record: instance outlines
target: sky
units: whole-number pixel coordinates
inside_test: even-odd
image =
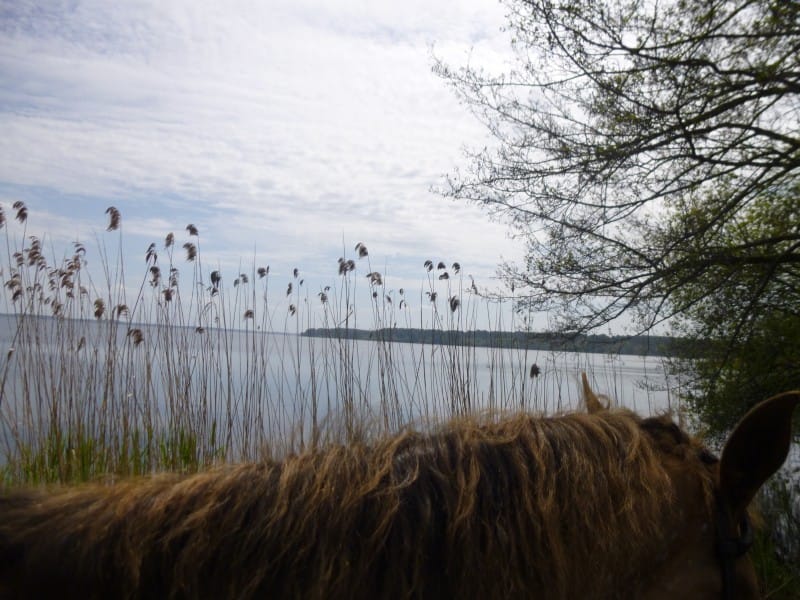
[[[356,242],[368,246],[370,267],[359,265],[359,272],[381,271],[388,290],[421,288],[426,276],[423,261],[459,262],[481,287],[497,287],[496,265],[522,256],[521,242],[510,240],[505,225],[491,221],[479,208],[444,198],[433,191],[455,167],[467,165],[463,148],[479,148],[490,142],[485,129],[432,69],[434,55],[457,67],[469,62],[500,70],[510,62],[511,49],[504,25],[504,7],[495,0],[407,0],[401,3],[354,0],[109,1],[105,0],[0,0],[0,204],[10,217],[14,201],[24,201],[29,213],[27,224],[8,223],[8,236],[37,235],[57,258],[77,240],[85,244],[91,264],[93,246],[121,242],[128,272],[146,269],[145,250],[154,241],[162,253],[165,234],[174,232],[179,247],[190,238],[185,228],[190,223],[197,226],[204,264],[220,270],[225,282],[256,265],[269,265],[272,279],[285,285],[297,267],[312,292],[336,282],[339,257],[354,258]],[[119,208],[123,232],[106,233],[108,206]]]

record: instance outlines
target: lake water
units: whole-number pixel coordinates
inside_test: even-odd
[[[313,423],[336,422],[344,416],[357,414],[392,430],[409,423],[423,423],[469,412],[523,410],[542,413],[567,411],[580,406],[580,372],[587,372],[594,390],[643,415],[674,410],[679,383],[667,377],[663,358],[344,340],[219,329],[199,332],[187,327],[131,326],[124,323],[58,320],[49,318],[28,319],[21,329],[15,316],[0,316],[0,366],[3,370],[3,433],[46,427],[53,417],[72,424],[89,419],[92,428],[104,423],[113,429],[119,421],[172,428],[178,419],[187,419],[193,429],[221,425],[239,439],[295,436]],[[140,329],[140,337],[128,334],[131,327]],[[540,374],[529,377],[534,363]]]

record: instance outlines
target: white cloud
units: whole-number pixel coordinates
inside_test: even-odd
[[[195,221],[206,231],[211,249],[247,260],[254,247],[266,255],[288,257],[294,252],[322,273],[343,244],[365,241],[379,254],[402,261],[437,255],[470,264],[488,277],[501,257],[519,252],[506,238],[504,230],[474,208],[451,203],[427,191],[460,161],[460,146],[484,143],[484,132],[431,70],[430,46],[453,60],[464,60],[469,50],[492,66],[505,61],[501,7],[493,2],[448,0],[379,3],[362,0],[289,0],[217,2],[93,2],[16,3],[0,20],[0,128],[0,182],[24,195],[26,188],[55,191],[53,201],[37,192],[39,214],[74,221],[75,231],[86,228],[73,208],[87,197],[98,206],[114,204],[133,219],[126,223],[126,234],[160,240],[167,231]],[[389,265],[400,273],[407,267]]]

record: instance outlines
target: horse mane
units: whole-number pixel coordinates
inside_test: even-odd
[[[35,489],[0,496],[0,598],[16,585],[33,594],[68,589],[82,597],[374,598],[459,597],[504,598],[637,597],[654,562],[664,560],[681,521],[676,480],[688,477],[700,487],[709,510],[713,498],[714,458],[666,416],[644,419],[623,408],[591,414],[570,414],[544,418],[521,414],[498,419],[464,418],[449,422],[430,434],[407,430],[369,444],[336,445],[287,457],[281,461],[232,465],[189,476],[162,475],[108,485],[98,484],[47,492]]]

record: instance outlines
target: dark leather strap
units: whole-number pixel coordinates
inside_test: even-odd
[[[723,502],[718,502],[717,523],[717,551],[719,556],[722,576],[722,600],[735,600],[736,596],[735,575],[736,560],[746,554],[753,543],[753,534],[752,525],[746,511],[739,524],[733,525],[727,506]]]

